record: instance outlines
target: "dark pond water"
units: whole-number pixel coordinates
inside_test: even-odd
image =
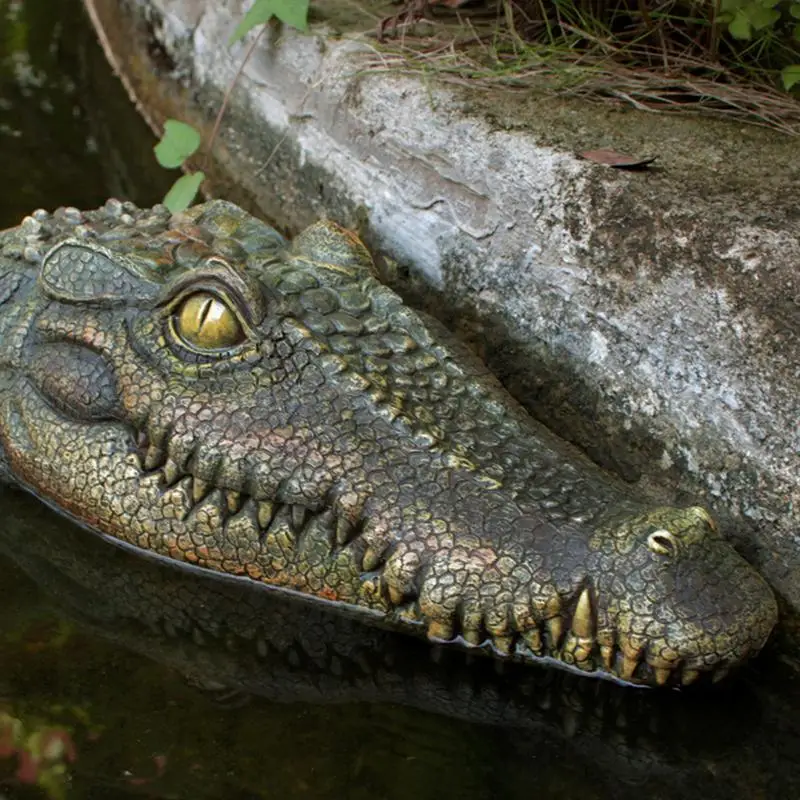
[[[236,581],[225,581],[134,554],[66,522],[20,491],[0,488],[0,758],[11,749],[50,753],[50,762],[0,760],[0,799],[46,797],[48,791],[20,780],[38,775],[53,797],[101,799],[118,797],[251,799],[256,798],[585,798],[800,798],[800,686],[791,668],[770,652],[730,685],[688,695],[628,690],[551,670],[520,670],[430,650],[427,645],[370,629]],[[153,164],[152,139],[108,69],[75,0],[0,0],[0,144],[4,179],[0,194],[0,228],[12,225],[35,207],[98,206],[109,194],[148,205],[159,199],[172,179]],[[18,741],[8,745],[12,724]]]
[[[3,183],[0,187],[0,228],[15,224],[34,208],[59,206],[97,207],[109,196],[121,196],[144,206],[158,202],[175,177],[154,164],[150,133],[132,107],[123,89],[108,67],[78,0],[0,0],[0,153]]]

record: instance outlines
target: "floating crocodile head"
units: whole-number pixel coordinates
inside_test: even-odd
[[[763,581],[741,557],[731,557],[731,548],[706,510],[699,507],[681,508],[657,508],[608,522],[597,529],[590,539],[590,571],[598,606],[593,616],[597,628],[586,627],[607,669],[615,666],[615,644],[620,646],[622,662],[619,674],[626,678],[634,674],[644,651],[657,683],[667,682],[676,663],[683,664],[682,682],[691,682],[704,670],[713,670],[715,681],[723,677],[729,666],[760,650],[766,633],[774,626],[776,611],[774,603],[768,601]]]
[[[312,226],[289,247],[273,230],[230,204],[214,201],[173,219],[160,207],[145,212],[113,202],[97,212],[40,212],[3,236],[0,269],[0,438],[9,476],[87,525],[145,550],[345,605],[372,621],[522,660],[548,655],[579,668],[642,683],[689,683],[702,672],[718,674],[760,649],[776,620],[776,601],[762,578],[719,536],[705,511],[650,508],[530,418],[476,359],[433,321],[411,310],[375,277],[371,258],[357,238],[329,222]]]

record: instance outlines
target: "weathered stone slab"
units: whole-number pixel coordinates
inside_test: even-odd
[[[411,76],[363,72],[364,59],[376,57],[369,41],[333,37],[323,25],[310,37],[271,29],[263,35],[239,78],[216,147],[212,177],[215,194],[230,197],[291,231],[323,215],[362,228],[369,243],[393,259],[389,279],[475,343],[495,371],[536,416],[602,463],[662,499],[708,504],[796,613],[800,609],[800,166],[796,142],[756,128],[601,110],[562,101],[541,101],[521,93],[486,95],[435,86]],[[86,0],[118,69],[157,128],[166,116],[177,116],[209,132],[225,91],[237,74],[249,41],[229,49],[226,43],[246,5],[238,0]],[[602,146],[661,155],[659,170],[621,173],[577,159],[574,150]]]

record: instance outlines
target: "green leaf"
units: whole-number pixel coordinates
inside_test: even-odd
[[[168,168],[180,167],[199,147],[201,139],[200,134],[191,125],[172,119],[165,121],[163,137],[154,148],[157,161],[162,166]]]
[[[273,0],[273,4],[275,8],[275,16],[284,23],[300,30],[307,30],[307,25],[309,4],[309,0]]]
[[[181,176],[173,185],[163,199],[163,204],[168,208],[171,213],[176,213],[184,210],[192,204],[205,177],[203,171],[199,171]]]
[[[229,41],[230,46],[241,39],[250,31],[259,25],[267,23],[274,16],[284,23],[300,30],[306,30],[308,13],[309,0],[256,0],[236,28]]]
[[[795,26],[793,33],[794,37],[794,38],[800,41],[800,23]]]
[[[748,40],[752,38],[752,29],[749,17],[743,10],[738,10],[733,19],[728,26],[730,34],[737,39]]]
[[[781,73],[782,82],[784,87],[787,91],[791,90],[800,80],[800,64],[793,64],[795,65],[790,65],[784,68]]]
[[[797,19],[800,19],[800,2],[798,3],[793,3],[790,8],[790,12],[791,16]]]
[[[752,6],[747,11],[752,26],[757,30],[761,30],[774,24],[781,17],[780,13],[774,9],[766,8],[759,6]]]
[[[743,5],[745,0],[721,0],[720,6],[720,10],[724,12],[735,12],[739,10]]]

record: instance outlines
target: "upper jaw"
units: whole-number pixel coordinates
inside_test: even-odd
[[[583,671],[637,685],[684,687],[706,677],[715,683],[727,675],[729,670],[760,651],[777,619],[777,608],[770,609],[768,602],[764,602],[763,619],[754,620],[752,629],[728,631],[727,635],[716,637],[692,623],[678,621],[646,636],[635,636],[630,629],[654,628],[652,619],[648,624],[636,624],[630,616],[624,617],[606,608],[606,596],[587,580],[569,607],[566,618],[560,623],[566,631],[555,648],[551,637],[549,655]]]

